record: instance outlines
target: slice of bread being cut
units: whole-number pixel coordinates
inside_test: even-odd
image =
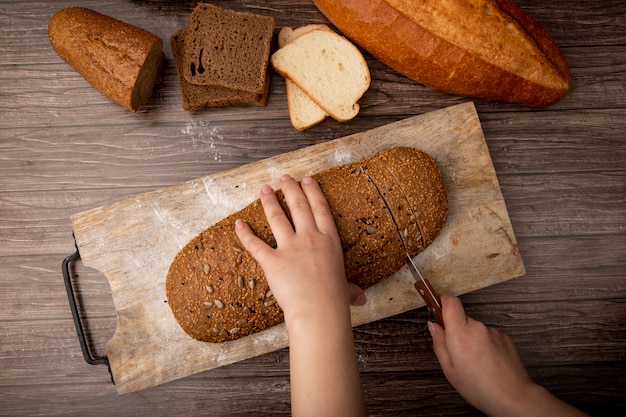
[[[292,81],[286,78],[286,92],[291,123],[297,130],[302,131],[312,127],[324,121],[328,115],[324,110],[320,107],[303,91]],[[311,24],[293,29],[290,27],[283,27],[280,31],[278,37],[278,44],[280,49],[298,37],[304,34],[317,29],[326,30],[330,30],[327,25],[319,24]]]
[[[274,53],[271,58],[271,64],[276,71],[293,82],[327,113],[339,121],[348,121],[355,117],[359,111],[358,99],[368,90],[370,83],[370,73],[366,62],[359,50],[347,39],[334,32],[321,29],[317,29],[301,35]]]
[[[183,75],[189,83],[199,85],[213,85],[260,94],[265,92],[267,70],[275,22],[274,17],[229,10],[210,4],[200,4],[191,13],[185,35],[185,45]]]

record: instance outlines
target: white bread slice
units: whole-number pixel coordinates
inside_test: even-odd
[[[298,37],[306,33],[310,32],[314,30],[323,30],[332,31],[327,25],[323,24],[309,24],[294,29],[290,27],[285,27],[280,31],[278,35],[278,39],[279,47],[282,47],[289,43]]]
[[[293,82],[285,77],[286,85],[286,92],[291,123],[297,130],[302,131],[310,128],[324,121],[328,115],[324,110],[320,107],[305,93]],[[278,45],[280,49],[301,35],[317,29],[331,31],[329,27],[323,24],[311,24],[293,29],[290,27],[283,27],[278,34]]]
[[[278,73],[294,82],[299,87],[317,104],[336,120],[344,122],[353,119],[359,112],[359,106],[357,102],[369,87],[370,83],[370,74],[366,61],[358,49],[349,41],[335,32],[317,29],[313,30],[298,37],[274,53],[271,58],[272,66]]]

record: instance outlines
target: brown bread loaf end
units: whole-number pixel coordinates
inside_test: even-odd
[[[556,103],[568,93],[571,83],[571,75],[567,61],[556,43],[545,28],[526,13],[512,0],[467,0],[412,2],[401,0],[314,0],[315,4],[326,17],[347,36],[388,66],[416,81],[439,91],[471,97],[519,103],[537,107],[543,107]]]
[[[411,255],[415,256],[428,246],[440,232],[447,219],[448,208],[447,197],[440,170],[433,158],[417,149],[401,147],[385,150],[361,161],[330,169],[314,175],[327,198],[341,238],[347,279],[363,288],[374,285],[396,272],[406,263],[405,246]],[[216,343],[234,340],[269,328],[284,321],[283,314],[272,295],[262,270],[248,252],[243,249],[234,231],[234,224],[237,219],[245,220],[259,237],[274,247],[276,243],[266,220],[261,203],[257,200],[240,211],[211,226],[190,241],[174,258],[167,275],[166,288],[168,302],[178,323],[189,335],[197,340]],[[284,209],[288,211],[282,193],[279,189],[277,194]],[[386,206],[393,212],[393,221]],[[377,187],[384,196],[381,200]]]
[[[156,84],[160,78],[164,59],[162,39],[148,31],[82,7],[73,7],[58,11],[51,18],[48,27],[48,33],[51,44],[56,53],[79,73],[94,87],[105,96],[132,111],[137,111],[150,97]]]

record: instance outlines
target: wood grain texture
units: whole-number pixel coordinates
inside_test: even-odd
[[[73,214],[169,186],[460,103],[468,99],[439,93],[406,79],[365,54],[372,74],[372,86],[362,99],[360,116],[345,125],[328,120],[307,132],[297,132],[289,124],[283,80],[274,74],[267,108],[227,108],[189,114],[182,109],[168,43],[164,79],[145,108],[135,115],[103,98],[51,50],[46,31],[49,18],[59,8],[77,5],[68,1],[0,1],[0,253],[2,289],[0,297],[0,415],[23,416],[194,415],[289,415],[288,351],[284,349],[168,383],[138,393],[119,397],[105,367],[87,365],[82,359],[60,273],[61,260],[75,250],[69,218]],[[513,336],[533,378],[559,396],[597,416],[622,416],[626,410],[625,322],[626,216],[626,6],[622,0],[604,0],[597,2],[519,0],[520,5],[545,26],[561,46],[573,72],[572,90],[559,104],[543,110],[480,100],[475,102],[527,273],[522,277],[466,294],[462,298],[470,314]],[[432,415],[480,416],[446,382],[434,357],[425,327],[426,311],[421,308],[355,328],[356,347],[370,414],[403,416]],[[165,40],[184,24],[196,0],[115,1],[87,0],[80,4],[152,31]],[[78,263],[75,267],[77,287],[93,350],[101,354],[116,327],[116,316],[109,284],[103,275]],[[261,2],[221,1],[236,10],[267,13],[277,17],[277,27],[327,22],[308,0],[269,0]]]

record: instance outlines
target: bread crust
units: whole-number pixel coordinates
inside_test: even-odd
[[[137,111],[151,96],[155,85],[160,79],[164,59],[162,39],[148,31],[83,7],[73,7],[57,11],[49,21],[48,32],[51,45],[58,55],[70,65],[103,95],[132,111]]]
[[[388,66],[416,81],[439,91],[471,97],[519,103],[537,107],[544,107],[556,103],[568,93],[571,83],[571,74],[565,58],[558,46],[547,30],[526,13],[512,0],[487,0],[453,1],[452,3],[463,3],[468,12],[489,14],[490,28],[482,25],[477,15],[470,26],[460,25],[468,16],[459,16],[454,23],[426,28],[417,23],[420,19],[410,2],[399,0],[314,0],[315,4],[325,16],[347,36]],[[439,32],[448,31],[449,37],[464,41],[471,39],[475,31],[487,30],[492,40],[463,45],[444,38]],[[490,29],[506,32],[514,31],[516,35],[514,39],[501,42],[494,40],[499,38]],[[445,13],[443,1],[430,4],[438,11]],[[535,73],[541,80],[535,79],[528,67],[539,68]],[[507,51],[507,57],[501,60],[499,51]]]
[[[447,220],[448,205],[446,192],[441,173],[434,158],[416,149],[403,147],[388,149],[363,160],[324,171],[314,175],[327,199],[341,239],[347,280],[365,288],[372,286],[393,274],[406,263],[405,247],[411,256],[415,256],[427,247],[440,232]],[[246,221],[257,235],[271,246],[277,245],[258,199],[240,211],[209,227],[189,242],[174,258],[165,281],[168,303],[177,321],[190,336],[201,341],[216,343],[237,339],[269,328],[284,321],[284,317],[269,290],[269,286],[261,268],[248,252],[243,249],[234,231],[237,218]],[[277,195],[284,210],[290,212],[279,189]]]

